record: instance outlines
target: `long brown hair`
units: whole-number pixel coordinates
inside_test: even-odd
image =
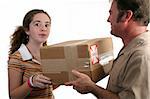
[[[51,22],[51,18],[48,14],[48,13],[43,10],[39,9],[32,9],[34,10],[30,10],[29,13],[28,11],[23,20],[23,26],[21,26],[17,27],[17,28],[13,34],[12,33],[10,43],[11,45],[10,49],[9,54],[13,54],[14,52],[18,50],[21,45],[21,44],[25,44],[26,46],[27,42],[28,44],[29,38],[25,31],[28,30],[29,30],[29,25],[33,19],[34,16],[39,13],[43,13],[47,15],[49,18]],[[47,42],[45,42],[44,41],[43,46],[47,45]]]

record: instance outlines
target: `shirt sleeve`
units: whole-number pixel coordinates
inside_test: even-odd
[[[148,97],[149,93],[150,95],[149,90],[150,90],[149,87],[149,81],[148,74],[150,70],[149,71],[149,67],[148,65],[150,61],[149,56],[144,53],[140,51],[137,51],[133,53],[130,57],[126,65],[126,67],[123,72],[124,72],[122,76],[122,80],[120,84],[119,82],[119,86],[123,88],[123,92],[122,90],[119,94],[120,99],[149,99],[149,95]]]
[[[21,64],[22,60],[19,54],[17,53],[13,53],[15,54],[9,55],[8,65],[8,69],[12,69],[18,71],[19,72],[23,72],[23,65]]]

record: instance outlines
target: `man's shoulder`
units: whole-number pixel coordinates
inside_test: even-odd
[[[130,52],[130,56],[135,57],[135,58],[137,57],[141,58],[139,57],[146,57],[144,58],[149,57],[150,60],[150,53],[149,52],[150,46],[141,46],[137,48],[132,48],[135,49]]]

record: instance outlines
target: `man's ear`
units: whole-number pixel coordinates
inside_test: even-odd
[[[127,10],[122,17],[122,21],[124,22],[128,22],[132,19],[133,13],[131,10]]]

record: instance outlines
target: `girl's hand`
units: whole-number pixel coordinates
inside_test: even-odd
[[[33,76],[32,77],[32,83],[33,85],[31,86],[41,88],[46,88],[46,86],[50,84],[51,86],[52,83],[50,79],[50,78],[47,77],[42,74],[37,74]]]

